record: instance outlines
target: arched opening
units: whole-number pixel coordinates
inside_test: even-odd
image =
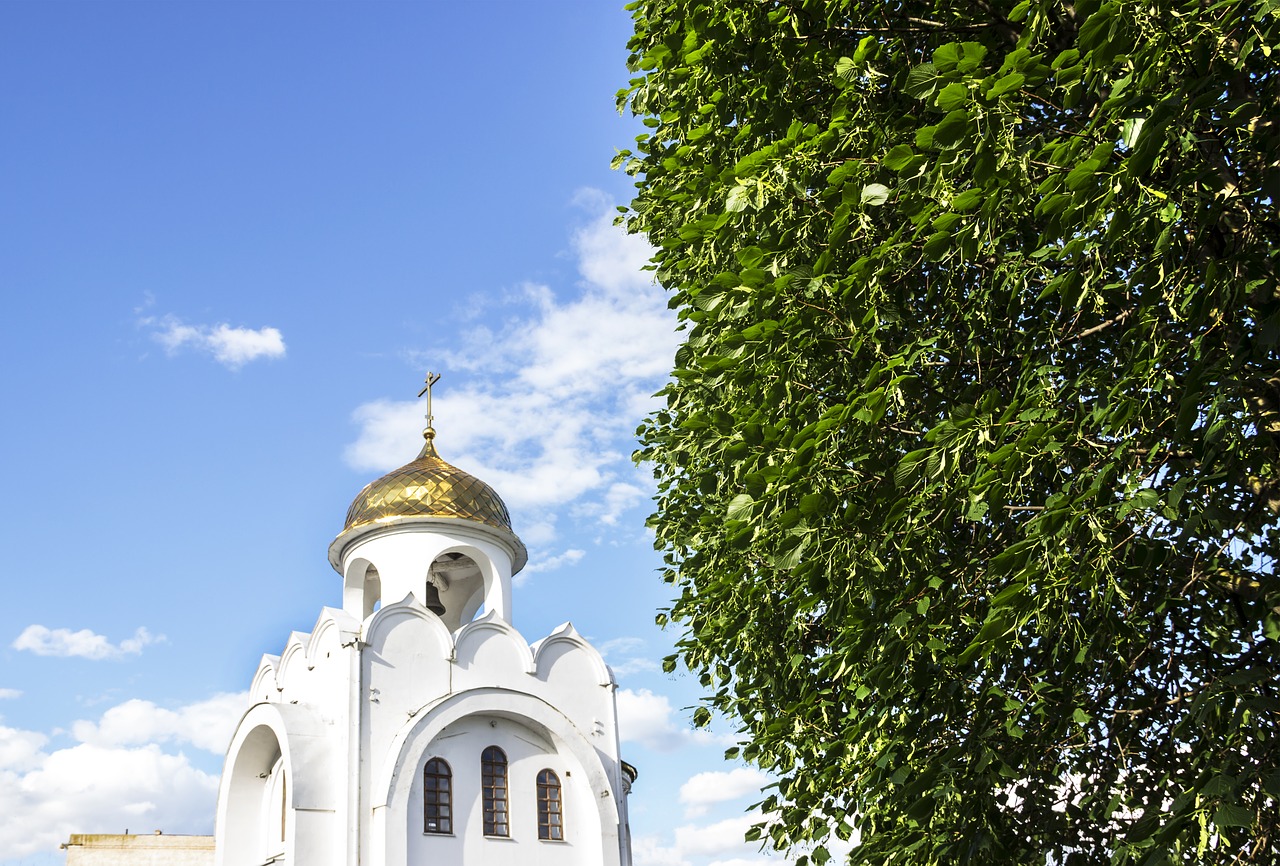
[[[460,694],[429,713],[407,733],[393,763],[389,761],[375,777],[371,791],[386,791],[385,862],[416,864],[480,862],[519,866],[619,866],[620,803],[590,736],[572,726],[560,712],[529,696]],[[425,802],[424,768],[433,758],[448,762],[452,769],[452,835],[423,833]],[[540,834],[539,823],[552,828],[558,811],[561,839],[550,829]],[[370,799],[375,811],[383,807],[376,792]],[[547,789],[559,784],[558,797]],[[488,704],[502,700],[501,709]]]
[[[349,565],[344,579],[343,600],[343,609],[357,617],[363,621],[381,606],[381,577],[375,565],[364,559],[355,559]]]
[[[225,832],[219,842],[223,850],[222,862],[230,866],[256,866],[268,862],[284,864],[291,823],[289,803],[290,786],[286,761],[274,731],[264,725],[255,728],[243,739],[228,768],[230,780],[226,790]]]
[[[283,756],[277,758],[269,774],[265,788],[262,809],[263,813],[262,820],[264,849],[263,853],[266,860],[278,860],[284,856],[287,828],[288,782],[284,767]]]
[[[427,580],[427,596],[431,596],[433,587],[444,610],[440,615],[446,626],[452,631],[471,621],[479,610],[484,600],[484,578],[481,568],[470,555],[456,550],[440,554],[429,566]]]

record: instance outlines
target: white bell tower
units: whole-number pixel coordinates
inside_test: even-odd
[[[216,828],[217,866],[406,866],[423,863],[631,866],[626,796],[636,771],[619,758],[614,677],[601,657],[568,623],[530,645],[512,625],[512,578],[527,562],[527,550],[512,530],[507,508],[492,487],[440,459],[434,445],[429,391],[440,376],[428,373],[426,441],[416,459],[364,487],[349,508],[343,530],[329,547],[329,561],[342,578],[342,607],[323,609],[311,633],[293,632],[280,656],[264,656],[253,682],[249,705],[230,746],[220,787]]]

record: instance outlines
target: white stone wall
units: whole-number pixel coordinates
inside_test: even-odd
[[[219,866],[257,866],[254,847],[239,845],[227,833],[269,833],[274,820],[266,792],[271,766],[282,757],[288,777],[285,857],[279,866],[401,865],[439,856],[462,857],[461,862],[544,865],[627,864],[624,826],[626,821],[612,676],[598,653],[567,624],[531,647],[496,610],[451,632],[412,595],[400,602],[382,607],[361,624],[345,611],[325,608],[312,634],[292,633],[281,655],[264,657],[250,692],[254,701],[229,752],[218,812]],[[511,759],[511,839],[485,839],[479,829],[479,754],[486,745],[500,745]],[[421,773],[427,759],[444,756],[455,769],[456,831],[451,839],[423,835]],[[537,839],[533,777],[544,766],[557,770],[565,789],[567,841],[556,843]],[[243,817],[250,808],[263,811],[258,825]],[[241,750],[256,742],[253,759],[237,760]],[[239,819],[231,802],[233,789],[242,803]]]
[[[66,866],[211,866],[214,862],[214,836],[74,834],[64,846],[67,853]]]
[[[217,866],[258,866],[283,850],[277,866],[403,866],[419,862],[500,863],[509,866],[630,866],[612,675],[600,655],[567,624],[532,646],[512,626],[511,575],[527,558],[522,543],[508,531],[454,518],[410,518],[346,531],[330,546],[330,561],[342,577],[343,609],[324,608],[312,632],[291,634],[280,656],[264,656],[251,688],[252,702],[229,749],[219,794]],[[485,838],[480,803],[480,753],[488,745],[500,745],[510,758],[510,838]],[[455,771],[455,832],[448,837],[423,833],[422,770],[431,757],[446,758]],[[535,777],[542,768],[553,768],[561,778],[566,809],[567,840],[554,843],[537,839]],[[445,613],[438,615],[424,606],[437,595]]]

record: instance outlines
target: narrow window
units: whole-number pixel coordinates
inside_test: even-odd
[[[489,746],[482,754],[482,781],[484,816],[484,835],[509,837],[507,788],[508,790],[507,761],[505,753],[497,746]]]
[[[429,833],[452,834],[452,810],[451,769],[443,759],[433,758],[424,767],[424,832]]]
[[[560,780],[555,772],[549,769],[544,769],[537,775],[537,806],[539,839],[560,841],[564,838],[562,797]]]

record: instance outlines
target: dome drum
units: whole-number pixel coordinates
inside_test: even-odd
[[[484,608],[510,619],[510,578],[527,564],[527,550],[511,529],[509,511],[490,485],[440,459],[433,444],[434,430],[425,431],[426,441],[416,459],[370,483],[355,498],[348,510],[343,530],[329,547],[329,562],[344,579],[344,605],[355,617],[366,618],[377,602],[397,602],[412,593],[423,605],[439,606],[440,599],[449,612],[441,617],[456,624],[468,620],[483,599]],[[442,567],[437,559],[451,550],[465,549],[478,568],[475,580],[451,589],[448,578],[433,578]]]

